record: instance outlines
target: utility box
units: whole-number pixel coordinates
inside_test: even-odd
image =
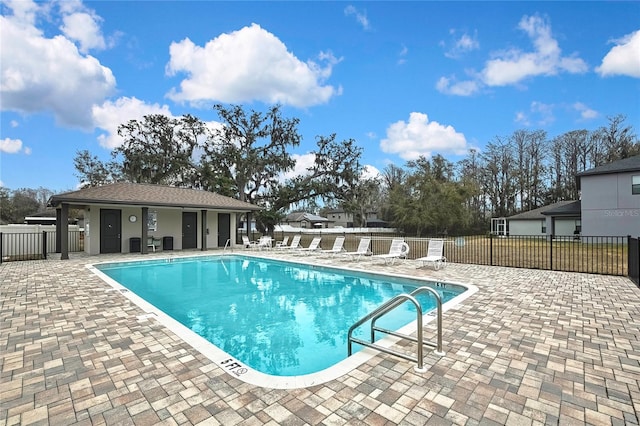
[[[137,253],[141,252],[141,238],[137,237],[133,237],[129,239],[129,252],[132,253]]]
[[[163,251],[166,250],[173,250],[173,237],[171,236],[166,236],[162,238],[163,244]]]

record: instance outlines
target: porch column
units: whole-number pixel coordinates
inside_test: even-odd
[[[61,209],[56,209],[56,240],[55,245],[56,249],[56,253],[61,253],[61,224],[62,218],[61,213]]]
[[[201,220],[202,224],[201,229],[201,251],[206,251],[207,249],[207,210],[201,210]]]
[[[68,238],[69,226],[68,228],[69,208],[69,204],[65,203],[61,203],[61,211],[59,225],[60,234],[61,254],[61,260],[69,260],[69,255],[68,251],[69,249]]]
[[[148,241],[148,207],[142,207],[141,210],[141,254],[148,254],[147,239]]]

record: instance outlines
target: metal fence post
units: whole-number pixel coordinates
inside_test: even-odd
[[[555,238],[553,234],[551,234],[549,243],[550,249],[550,266],[549,270],[553,271],[553,244],[554,238]]]
[[[4,233],[0,232],[0,264],[2,263],[3,255],[3,234]]]
[[[489,234],[490,244],[490,258],[489,265],[492,266],[493,266],[493,233],[491,233]]]
[[[47,233],[46,231],[42,231],[42,253],[43,259],[47,260]]]

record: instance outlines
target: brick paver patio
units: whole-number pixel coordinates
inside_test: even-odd
[[[84,265],[99,260],[141,258],[137,256],[118,255],[41,261],[12,262],[0,265],[1,316],[0,361],[0,424],[109,425],[201,424],[224,425],[340,425],[344,424],[381,425],[400,424],[513,425],[554,424],[639,425],[640,409],[640,290],[628,278],[557,272],[454,264],[441,271],[419,268],[412,260],[391,266],[364,261],[354,264],[356,268],[391,271],[474,284],[480,289],[462,304],[444,313],[444,358],[430,354],[425,357],[426,373],[415,373],[412,363],[381,354],[339,379],[309,388],[286,390],[256,387],[235,379],[155,320],[141,318],[142,310],[86,269]],[[318,263],[338,262],[331,258],[321,258]],[[272,251],[267,256],[286,256]]]

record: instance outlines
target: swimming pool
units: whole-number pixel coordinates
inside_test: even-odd
[[[104,275],[116,285],[125,288],[148,304],[144,310],[167,316],[215,346],[223,353],[215,353],[215,361],[242,379],[253,371],[272,377],[292,378],[315,375],[345,361],[347,353],[347,331],[352,324],[390,298],[425,284],[422,280],[394,277],[249,256],[231,256],[210,255],[156,260],[96,264],[96,272]],[[415,309],[408,303],[382,318],[378,323],[382,327],[395,330],[416,321]],[[446,303],[468,289],[457,284],[434,286]],[[418,298],[425,313],[435,306],[435,299],[426,295]],[[360,327],[354,335],[368,334],[368,329]]]

